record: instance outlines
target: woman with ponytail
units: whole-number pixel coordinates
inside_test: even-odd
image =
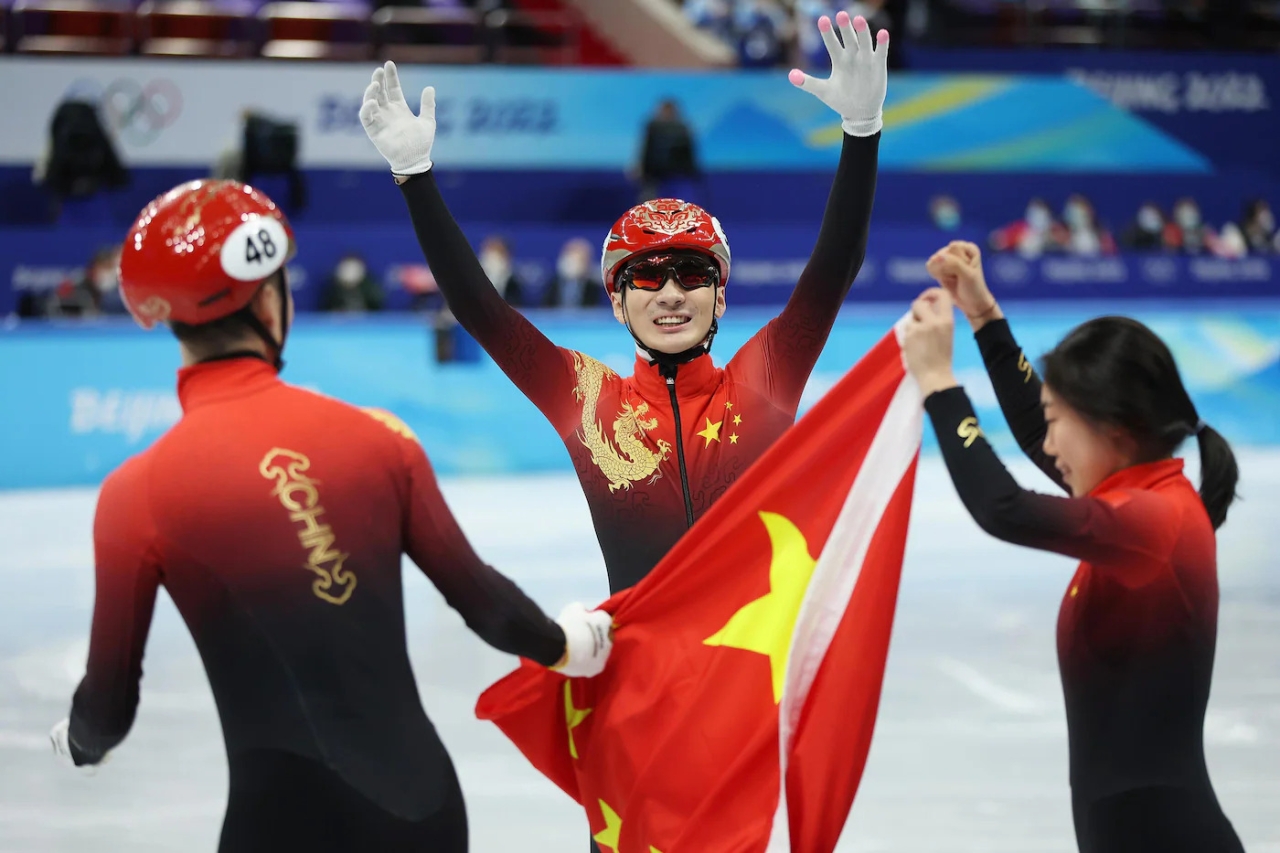
[[[1241,853],[1243,847],[1217,802],[1205,761],[1202,733],[1215,652],[1218,599],[1215,530],[1225,522],[1239,474],[1228,442],[1200,418],[1166,345],[1147,326],[1126,317],[1102,317],[1076,327],[1042,359],[1043,382],[1020,349],[984,280],[978,247],[955,241],[929,259],[928,270],[940,285],[917,298],[903,330],[904,357],[920,388],[952,480],[966,508],[985,531],[1007,542],[1067,555],[1082,560],[1064,596],[1058,622],[1058,653],[1066,703],[1074,822],[1080,853]],[[1043,495],[1019,488],[986,442],[967,395],[952,373],[953,303],[968,317],[1004,415],[1023,450],[1069,497]],[[1197,492],[1172,454],[1191,436],[1200,445],[1201,483]]]

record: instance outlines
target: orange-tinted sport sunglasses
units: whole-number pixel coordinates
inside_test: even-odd
[[[628,263],[618,275],[618,282],[625,287],[638,290],[659,291],[664,287],[668,277],[673,277],[679,286],[685,290],[693,290],[721,284],[719,266],[711,259],[697,253],[679,254],[657,254],[645,256]]]

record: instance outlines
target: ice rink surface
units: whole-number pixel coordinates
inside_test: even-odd
[[[921,462],[904,576],[878,726],[861,789],[839,849],[851,853],[1067,853],[1075,849],[1070,817],[1065,725],[1054,647],[1056,611],[1072,572],[1071,561],[1002,544],[982,534],[963,511],[936,456]],[[95,491],[0,492],[0,584],[0,853],[215,851],[228,776],[214,704],[193,643],[167,596],[161,595],[147,652],[140,710],[131,735],[92,778],[54,762],[46,735],[51,725],[65,715],[85,662],[93,583],[90,533]],[[1220,537],[1221,612],[1216,673],[1206,729],[1210,769],[1222,804],[1251,853],[1280,853],[1280,451],[1241,451],[1242,497]],[[586,819],[575,804],[529,767],[495,727],[475,720],[471,710],[480,691],[511,669],[516,661],[481,645],[410,563],[405,568],[410,647],[425,705],[457,763],[467,800],[474,851],[583,851]],[[568,475],[445,481],[445,495],[481,556],[513,577],[553,614],[568,600],[599,601],[608,593],[603,568],[577,481]],[[1045,489],[1047,481],[1021,464],[1012,466],[1024,485]]]

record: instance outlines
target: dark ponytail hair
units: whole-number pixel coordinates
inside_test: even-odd
[[[1139,463],[1170,457],[1188,436],[1197,435],[1201,461],[1200,495],[1215,530],[1224,523],[1238,483],[1238,467],[1230,445],[1218,432],[1202,422],[1185,388],[1170,350],[1156,334],[1137,320],[1113,316],[1093,319],[1075,328],[1043,358],[1043,379],[1057,397],[1093,422],[1122,428],[1137,442]]]

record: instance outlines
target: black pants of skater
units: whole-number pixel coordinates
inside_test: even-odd
[[[1231,824],[1222,811],[1212,790],[1171,787],[1144,787],[1085,802],[1073,797],[1073,814],[1080,853],[1243,853],[1243,847]]]
[[[218,853],[272,853],[295,850],[310,853],[352,853],[356,851],[466,853],[468,840],[467,821],[461,790],[456,786],[440,809],[422,821],[408,821],[387,812],[347,784],[337,773],[317,763],[288,752],[263,750],[238,754],[232,762],[229,800]]]

